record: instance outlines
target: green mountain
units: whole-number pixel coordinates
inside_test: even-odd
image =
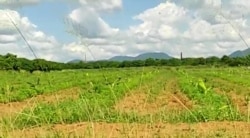
[[[115,61],[130,61],[134,60],[134,57],[126,56],[116,56],[111,58],[108,60]]]
[[[75,59],[67,62],[68,63],[79,63],[84,61],[79,59]]]
[[[250,48],[247,49],[242,51],[239,50],[234,52],[229,55],[229,57],[242,57],[246,56],[250,54]]]
[[[114,61],[126,61],[141,60],[145,60],[149,58],[158,59],[168,59],[173,58],[165,53],[161,52],[149,52],[151,53],[147,53],[141,54],[135,57],[129,56],[116,56],[109,59],[109,60]]]

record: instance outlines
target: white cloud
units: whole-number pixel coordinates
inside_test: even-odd
[[[182,1],[174,0],[175,3],[166,1],[133,17],[132,19],[142,21],[137,25],[130,26],[128,30],[124,31],[119,30],[115,31],[115,29],[109,26],[104,29],[99,29],[99,35],[95,35],[94,37],[87,37],[84,41],[92,44],[92,53],[98,53],[96,58],[108,58],[117,55],[134,55],[151,51],[160,51],[165,52],[173,56],[178,57],[181,50],[185,56],[197,57],[202,56],[221,56],[225,54],[228,54],[238,49],[242,49],[247,48],[243,45],[238,33],[239,30],[243,36],[247,38],[247,30],[250,29],[247,24],[247,20],[240,17],[229,17],[231,11],[236,8],[227,1],[226,5],[223,9],[221,0],[200,0],[192,1],[186,0]],[[96,19],[100,16],[96,10],[93,10],[94,15],[89,13],[85,15],[92,19]],[[100,36],[103,32],[107,32],[107,30],[111,33],[105,37]],[[77,17],[76,19],[88,20],[86,17],[82,18]],[[102,25],[99,21],[99,25],[95,24],[96,28]],[[215,10],[222,8],[220,12]],[[108,24],[103,21],[102,24]],[[94,21],[98,23],[98,19]],[[229,7],[231,9],[224,9]],[[219,14],[221,12],[223,16]],[[113,49],[119,49],[114,51]],[[230,21],[230,25],[228,21]]]
[[[15,35],[6,35],[2,34],[1,36],[0,34],[0,43],[4,43],[2,44],[7,43],[15,42],[17,40],[17,36]]]
[[[62,53],[56,53],[57,49],[60,49],[60,45],[54,37],[45,35],[43,32],[38,30],[36,25],[32,24],[27,17],[24,17],[20,16],[18,12],[9,10],[0,10],[0,18],[1,16],[0,24],[4,26],[0,26],[0,42],[1,54],[11,53],[33,59],[34,58],[29,48],[25,43],[21,36],[11,21],[12,20],[20,30],[38,57],[39,58],[44,58],[50,60],[61,60],[56,57],[56,55]]]
[[[39,0],[0,0],[0,8],[9,8],[14,9],[12,8],[16,9],[14,8],[20,8],[24,6],[32,5],[37,4],[41,1]]]
[[[190,23],[189,30],[186,32],[184,32],[184,37],[186,37],[191,40],[200,42],[205,41],[210,41],[215,39],[215,32],[213,32],[211,24],[203,20],[194,20],[194,21]]]
[[[183,7],[179,7],[175,4],[174,3],[166,2],[167,3],[162,3],[156,7],[149,9],[138,15],[134,17],[134,19],[138,19],[142,21],[147,21],[151,20],[155,23],[158,24],[156,23],[160,24],[164,22],[166,23],[170,23],[177,22],[177,21],[183,19],[181,18],[186,18],[185,15],[186,15],[186,11]]]
[[[6,10],[1,10],[0,13],[1,18],[0,19],[0,39],[1,55],[9,52],[12,53],[29,58],[34,58],[32,54],[21,38],[19,34],[11,22],[9,18],[5,12],[8,12],[22,32],[38,56],[40,58],[44,58],[48,60],[66,61],[70,58],[78,58],[82,57],[82,53],[87,51],[82,44],[73,42],[69,44],[61,44],[57,41],[55,37],[46,35],[43,31],[38,30],[36,25],[32,24],[27,17],[21,17],[18,12],[14,11]],[[122,2],[121,0],[104,1],[100,1],[80,0],[82,6],[72,11],[68,17],[70,19],[67,25],[73,25],[73,31],[80,29],[82,37],[87,37],[86,41],[91,45],[93,45],[93,49],[94,49],[106,54],[109,53],[99,46],[99,45],[113,47],[109,45],[114,45],[113,51],[117,46],[125,42],[121,40],[110,43],[107,39],[113,39],[112,37],[119,34],[119,29],[110,27],[99,15],[99,12],[103,12],[105,11],[110,12],[121,8]],[[2,2],[4,8],[16,8],[16,6],[26,5],[38,3],[40,0],[27,0],[27,1],[7,3]],[[81,28],[87,28],[87,31],[83,29]],[[89,54],[89,60],[91,55]],[[100,59],[102,54],[98,54],[101,56]],[[78,25],[81,24],[81,26]]]
[[[101,11],[112,11],[117,10],[122,8],[122,0],[79,0],[83,7],[86,7],[91,8],[95,10],[100,12]]]
[[[116,34],[119,30],[120,29],[112,28],[99,16],[97,12],[90,8],[85,7],[81,7],[72,11],[68,17],[68,26],[70,26],[71,27],[73,32],[78,33],[83,37],[88,37],[92,38],[97,37],[107,37],[116,35]]]
[[[114,12],[122,9],[122,0],[77,0],[79,7],[71,11],[66,22],[69,29],[77,34],[81,35],[81,39],[71,43],[63,44],[57,41],[55,37],[46,35],[42,30],[38,30],[36,25],[30,22],[28,18],[20,16],[17,12],[12,11],[12,16],[15,21],[23,32],[29,42],[37,53],[39,57],[49,59],[47,60],[67,61],[75,58],[79,58],[83,59],[85,54],[89,60],[96,59],[102,59],[109,58],[116,55],[136,55],[145,52],[158,51],[165,52],[173,56],[178,57],[180,52],[183,52],[184,56],[196,57],[205,56],[221,56],[246,47],[240,38],[238,32],[250,43],[249,35],[250,27],[249,17],[250,9],[248,0],[192,0],[175,0],[163,2],[157,6],[146,10],[131,18],[141,22],[135,25],[129,26],[127,30],[122,30],[111,26],[101,17],[102,13]],[[1,52],[13,52],[28,57],[32,57],[27,47],[23,42],[21,38],[5,14],[0,12],[0,44]],[[91,53],[95,54],[93,59]],[[26,4],[33,3],[27,1]],[[39,2],[39,0],[32,0],[34,1]]]
[[[160,38],[165,39],[167,39],[176,38],[178,33],[177,30],[170,26],[166,25],[161,25],[158,31]]]

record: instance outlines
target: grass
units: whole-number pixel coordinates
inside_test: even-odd
[[[82,121],[95,121],[102,120],[109,121],[114,120],[115,116],[117,121],[120,117],[116,117],[117,113],[112,113],[115,111],[111,111],[110,107],[115,104],[118,100],[122,98],[126,91],[133,88],[137,86],[141,83],[141,78],[137,76],[142,74],[135,74],[125,74],[121,80],[121,75],[117,76],[118,75],[111,75],[106,78],[107,80],[103,82],[103,79],[97,79],[90,82],[91,84],[87,91],[83,91],[78,99],[74,100],[75,101],[69,100],[61,101],[55,104],[39,104],[33,109],[28,109],[23,111],[23,113],[15,118],[13,123],[18,127],[33,126],[46,124],[61,123],[70,123]],[[157,74],[150,71],[143,74],[143,81],[148,81]]]
[[[195,101],[196,105],[197,105],[196,109],[194,109],[193,113],[196,118],[197,121],[206,121],[204,122],[219,120],[219,121],[226,120],[241,120],[241,116],[240,115],[234,107],[230,99],[229,99],[224,95],[219,94],[213,91],[214,90],[205,86],[206,85],[203,79],[194,77],[195,76],[189,76],[189,74],[183,71],[179,71],[180,86],[182,90],[191,100]]]
[[[141,71],[132,70],[128,70],[126,73],[122,73],[121,70],[107,70],[109,71],[104,70],[100,72],[99,70],[80,70],[78,71],[68,71],[58,72],[44,73],[40,72],[32,74],[25,72],[20,73],[11,71],[2,71],[0,72],[3,79],[0,80],[0,103],[6,103],[11,102],[22,101],[28,98],[47,93],[52,93],[59,90],[73,87],[77,86],[85,88],[91,83],[95,83],[97,81],[102,81],[106,83],[112,83],[114,77],[122,77],[128,75],[133,75]],[[119,76],[114,76],[118,74],[119,73]]]
[[[197,69],[169,68],[160,67],[162,68],[139,68],[121,69],[115,70],[111,69],[103,70],[91,70],[69,71],[31,74],[25,73],[5,72],[1,72],[6,78],[0,82],[0,86],[6,89],[1,94],[1,102],[21,101],[40,94],[51,93],[54,91],[75,86],[81,87],[82,91],[77,99],[73,100],[62,100],[52,104],[44,103],[39,103],[33,108],[28,108],[22,111],[22,113],[12,117],[6,117],[2,119],[0,127],[6,131],[16,130],[31,127],[37,127],[55,124],[69,124],[81,122],[96,122],[119,123],[137,123],[142,124],[169,123],[192,123],[216,121],[248,121],[235,108],[230,98],[222,94],[216,93],[213,89],[210,84],[203,80],[206,75],[211,77],[208,73],[215,74],[224,70],[202,68],[197,73]],[[155,113],[150,113],[142,115],[135,112],[120,112],[113,107],[126,96],[135,90],[144,91],[149,97],[148,104],[153,103],[161,93],[171,90],[166,87],[166,83],[175,79],[182,94],[187,96],[195,105],[191,108],[184,107],[184,109],[169,112],[165,110],[160,110]],[[37,84],[33,87],[26,84],[33,81]],[[60,132],[51,135],[54,136],[61,136]],[[34,88],[40,90],[40,93],[35,92]],[[24,77],[28,79],[22,81],[19,79]],[[238,79],[237,82],[245,82],[242,80]],[[30,94],[24,95],[22,91]],[[35,79],[40,78],[39,83]],[[17,75],[17,79],[12,78]],[[233,69],[234,73],[238,70]],[[26,77],[29,75],[33,77]],[[9,88],[14,87],[13,90]]]

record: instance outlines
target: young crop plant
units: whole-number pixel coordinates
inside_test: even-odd
[[[211,90],[211,86],[210,88],[207,88],[203,79],[199,79],[197,83],[196,84],[197,89],[198,88],[200,92],[204,93],[205,95]]]
[[[43,103],[37,104],[34,108],[30,109],[26,109],[22,111],[22,113],[15,117],[15,119],[8,121],[16,125],[14,127],[21,128],[31,126],[48,124],[63,123],[68,123],[88,121],[116,122],[125,121],[129,121],[142,120],[136,115],[122,114],[114,110],[113,106],[122,98],[126,95],[125,94],[131,90],[136,89],[142,84],[143,85],[157,79],[162,73],[158,72],[147,73],[153,70],[149,68],[143,72],[143,80],[141,77],[141,71],[133,69],[129,69],[109,70],[100,72],[92,71],[86,72],[90,75],[79,85],[85,89],[79,94],[79,97],[73,100],[63,100],[53,104],[47,103]],[[74,85],[74,83],[78,83],[86,73],[78,72],[76,70],[73,81],[71,85]],[[66,74],[71,74],[70,72],[66,72]],[[105,72],[105,78],[102,77]]]
[[[230,100],[225,95],[221,95],[215,92],[210,88],[207,88],[204,80],[202,79],[198,79],[195,77],[187,73],[186,72],[184,76],[182,70],[181,72],[177,72],[181,89],[189,98],[190,99],[194,101],[196,105],[195,108],[191,110],[192,112],[196,117],[199,121],[207,121],[228,120],[240,120],[242,119],[240,115],[234,107]]]

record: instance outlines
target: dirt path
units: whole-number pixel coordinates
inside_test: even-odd
[[[62,90],[59,91],[49,95],[40,95],[26,100],[21,102],[12,102],[4,104],[2,102],[0,105],[0,118],[5,117],[11,116],[19,113],[25,108],[30,108],[34,107],[37,103],[55,103],[61,100],[66,99],[73,99],[77,98],[80,91],[80,88],[74,87],[76,88],[73,88]]]
[[[188,109],[192,108],[192,102],[182,93],[180,91],[177,85],[177,80],[169,80],[171,81],[167,82],[165,87],[163,91],[153,100],[152,99],[151,95],[145,92],[146,90],[144,89],[140,90],[136,90],[132,92],[130,92],[130,94],[126,96],[120,101],[115,105],[115,109],[121,112],[133,112],[137,113],[141,115],[149,114],[153,114],[159,112],[167,112],[175,110],[176,111],[181,111],[186,109],[187,107]]]
[[[175,124],[165,124],[161,123],[157,124],[138,124],[134,123],[129,124],[115,123],[89,123],[85,122],[87,123],[82,123],[62,125],[56,125],[44,127],[35,128],[20,130],[16,130],[4,135],[6,137],[21,137],[25,138],[30,137],[28,138],[43,137],[82,137],[109,137],[113,138],[124,137],[143,137],[141,138],[148,137],[230,137],[245,138],[250,137],[250,123],[244,122],[212,122],[192,124],[183,123]]]

